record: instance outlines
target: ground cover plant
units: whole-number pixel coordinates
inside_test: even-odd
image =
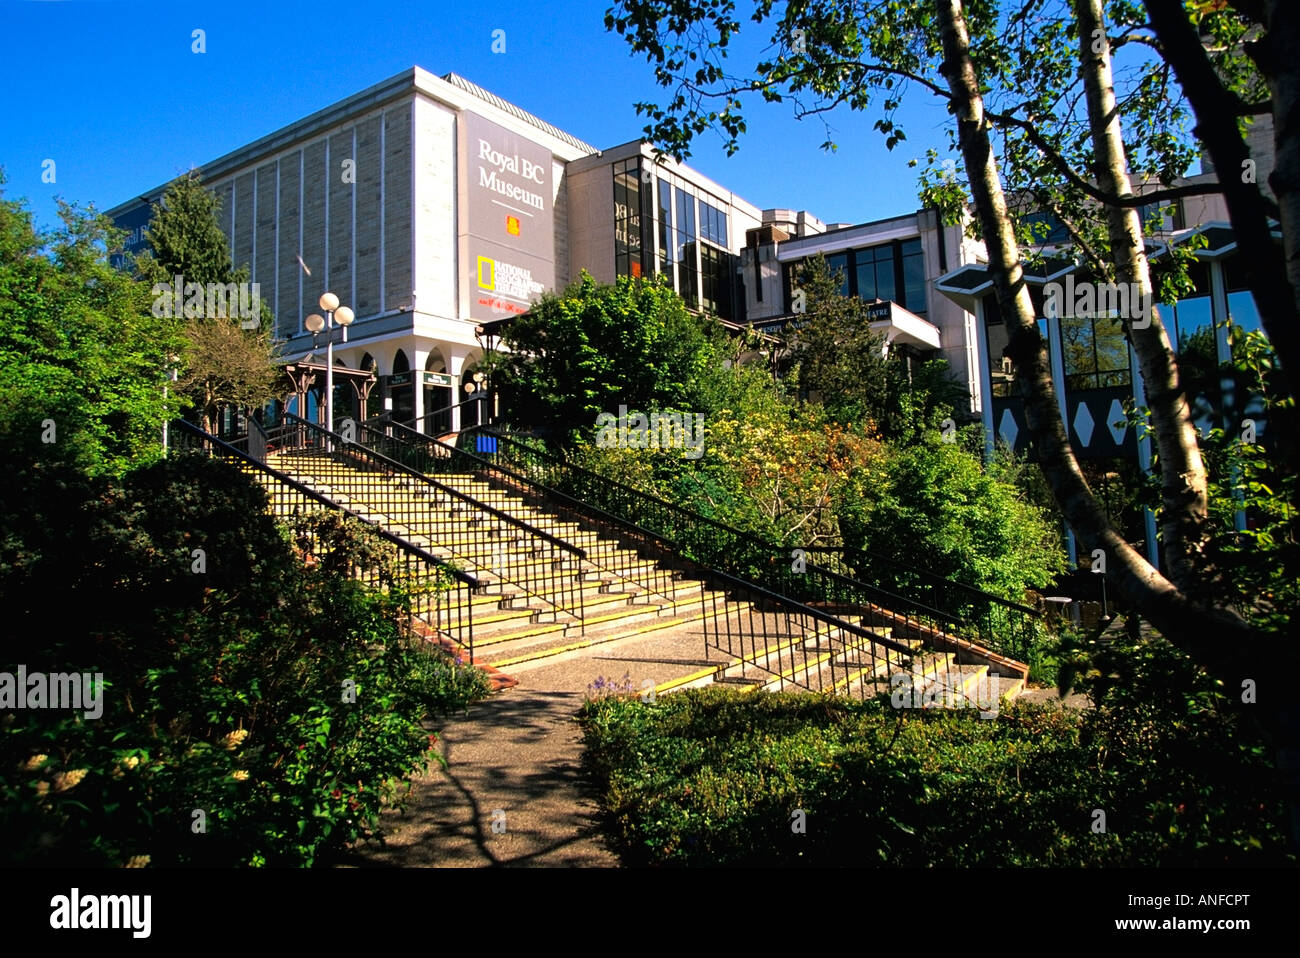
[[[631,696],[589,700],[582,711],[588,768],[600,793],[608,830],[628,865],[1097,866],[1268,865],[1293,862],[1286,849],[1281,787],[1252,726],[1217,688],[1160,639],[1112,646],[1085,659],[1094,663],[1082,681],[1098,707],[1082,712],[1030,704],[1004,706],[996,719],[982,720],[976,710],[894,710],[888,700],[863,702],[804,694],[742,693],[713,687],[661,696],[651,705]]]

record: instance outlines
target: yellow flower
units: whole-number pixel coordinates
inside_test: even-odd
[[[88,769],[77,769],[59,773],[55,776],[54,785],[55,792],[61,792],[69,790],[76,786],[88,773]]]
[[[249,772],[245,770],[237,770],[232,773],[232,777],[236,780],[241,781],[246,781],[249,777]]]
[[[229,733],[221,740],[221,744],[224,749],[228,751],[232,751],[248,737],[249,733],[247,729],[239,729]]]
[[[48,755],[43,753],[31,756],[25,764],[24,769],[29,771],[34,770],[39,767],[47,761]]]
[[[128,868],[143,868],[147,866],[151,860],[151,856],[147,855],[137,855],[130,858],[123,867]]]

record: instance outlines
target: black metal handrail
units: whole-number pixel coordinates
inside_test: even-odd
[[[331,440],[340,448],[336,451],[361,452],[383,465],[430,486],[474,508],[483,510],[499,520],[546,541],[555,547],[572,553],[579,558],[587,558],[583,550],[525,522],[510,514],[483,503],[472,496],[438,481],[372,448],[345,438],[340,434],[331,432],[323,427],[286,412],[285,419],[292,426],[302,426]]]
[[[388,424],[397,435],[391,437],[403,442],[408,453],[414,452],[420,471],[435,472],[466,459],[480,466],[501,472],[514,480],[535,485],[550,498],[560,498],[581,509],[592,509],[607,517],[616,517],[626,522],[624,515],[599,508],[590,500],[568,495],[558,485],[539,482],[533,476],[503,467],[498,459],[447,444],[394,422]],[[585,469],[546,453],[535,450],[499,433],[480,430],[498,440],[550,461],[554,465],[594,481],[600,486],[624,492],[656,509],[668,510],[692,524],[702,524],[731,539],[757,544],[761,560],[768,561],[784,552],[784,547],[772,545],[717,521]],[[957,619],[938,609],[879,588],[862,583],[829,569],[811,566],[814,572],[843,587],[871,589],[878,598],[891,605],[908,605],[915,611],[936,619]],[[662,530],[652,530],[630,520],[629,529],[639,534],[653,537],[673,551],[682,551],[686,543],[665,536]],[[415,443],[421,443],[437,452],[425,452]],[[709,569],[718,569],[717,564],[703,561]],[[834,591],[841,593],[847,590],[842,588]]]
[[[349,494],[358,496],[366,506],[413,534],[425,537],[436,546],[487,571],[552,609],[552,615],[568,614],[585,629],[585,594],[581,584],[586,551],[349,438],[287,412],[283,420],[300,433],[288,446],[305,454],[294,464],[328,485],[344,477],[349,484]],[[354,467],[345,474],[321,467],[321,461]]]
[[[395,423],[387,423],[380,429],[362,425],[362,440],[394,460],[402,462],[422,473],[445,473],[448,462],[458,467],[463,464],[467,471],[493,469],[491,462]],[[676,577],[670,569],[657,564],[648,567],[634,556],[618,548],[586,550],[586,559],[595,569],[672,603],[677,601]],[[581,525],[586,517],[582,503],[554,490],[544,489],[548,507],[558,519]],[[536,486],[525,476],[500,467],[494,469],[497,474],[524,486]],[[616,541],[622,533],[620,528],[603,527],[594,534],[599,545],[601,536]],[[496,497],[504,499],[504,493],[497,492]]]
[[[257,473],[266,489],[273,514],[290,522],[316,508],[352,517],[370,527],[378,537],[394,549],[401,572],[399,580],[411,603],[413,623],[423,622],[434,635],[443,635],[468,650],[470,663],[474,662],[473,596],[481,587],[478,579],[387,530],[374,521],[328,498],[223,440],[211,435],[188,421],[178,419],[172,423],[175,436],[183,437],[173,448],[178,451],[194,450],[221,456],[242,468]],[[328,561],[328,548],[309,530],[299,528],[295,530],[305,560]],[[376,569],[364,574],[352,571],[369,585],[381,589],[392,585]]]
[[[377,427],[387,424],[401,425],[423,436],[430,436],[420,428],[420,423],[441,416],[447,416],[447,427],[435,431],[439,434],[451,433],[450,414],[455,409],[468,406],[477,406],[481,408],[488,401],[487,397],[476,394],[472,397],[429,412],[409,420],[394,420],[390,411],[385,411],[377,416],[371,417],[363,421],[366,425]]]
[[[861,556],[871,561],[890,565],[897,570],[931,583],[949,587],[978,601],[985,601],[1017,609],[1031,615],[1042,616],[1040,611],[970,585],[947,579],[928,571],[864,549],[849,549],[843,546],[809,546],[799,545],[781,546],[765,542],[765,549],[777,551],[799,549],[805,552],[839,553],[849,556]],[[681,514],[690,516],[694,521],[708,525],[727,535],[751,535],[677,504],[659,498],[614,479],[577,465],[553,453],[526,445],[500,431],[482,427],[471,427],[470,431],[485,432],[513,446],[527,450],[529,455],[548,460],[576,473],[583,473],[620,488],[629,494],[652,500]]]
[[[493,429],[470,430],[469,435],[487,435],[497,443],[497,453],[482,453],[495,465],[508,460],[533,478],[544,477],[544,485],[574,493],[578,499],[616,514],[637,516],[642,525],[651,525],[674,541],[684,553],[713,568],[728,569],[801,601],[841,603],[845,607],[886,609],[937,633],[973,641],[999,654],[1022,660],[1030,657],[1048,629],[1046,619],[1037,610],[960,583],[951,583],[965,601],[954,605],[937,588],[906,594],[865,582],[842,571],[807,562],[807,551],[799,557],[800,546],[780,546],[649,494],[518,441]],[[852,570],[851,563],[843,562],[842,569]]]
[[[248,420],[249,424],[249,431],[247,435],[249,455],[258,462],[265,463],[266,459],[268,443],[268,434],[256,416],[250,416]]]
[[[828,546],[798,546],[807,553],[823,553],[841,557],[847,566],[856,569],[859,563],[865,566],[875,563],[888,565],[933,587],[948,590],[966,596],[973,602],[987,602],[1031,615],[1041,617],[1042,611],[955,580],[947,579],[941,576],[868,550],[843,546],[832,545]]]
[[[451,446],[392,422],[381,429],[364,429],[364,441],[384,444],[394,459],[403,456],[417,468],[485,474],[513,493],[529,495],[559,516],[572,515],[602,533],[677,562],[698,578],[728,591],[725,595],[700,589],[705,644],[774,675],[773,683],[815,690],[855,687],[863,697],[882,693],[885,679],[902,673],[916,679],[917,650],[903,641],[922,639],[941,646],[946,636],[928,629],[920,622],[878,607],[823,600],[813,606],[752,580],[690,559],[682,560],[682,545],[657,531],[556,489],[481,454]],[[949,687],[960,687],[960,675],[946,659],[931,678],[942,672]],[[852,583],[828,570],[813,569],[829,583]],[[887,627],[883,630],[859,624],[868,620]]]

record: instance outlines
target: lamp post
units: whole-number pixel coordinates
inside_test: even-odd
[[[174,384],[177,380],[178,376],[175,364],[179,362],[179,356],[169,353],[168,360],[169,365],[168,372],[168,381]],[[162,443],[164,455],[169,452],[169,426],[170,414],[166,413],[162,428]],[[169,395],[168,386],[164,383],[163,389],[164,409]]]
[[[305,318],[305,327],[315,336],[323,330],[327,330],[327,363],[325,397],[325,424],[328,431],[333,432],[333,337],[332,333],[335,322],[343,329],[342,342],[347,343],[347,327],[351,325],[355,315],[348,306],[340,306],[337,295],[327,291],[320,296],[319,306],[325,313],[325,319],[314,313]],[[327,437],[327,450],[332,451],[332,440]]]
[[[500,338],[499,326],[488,329],[478,324],[475,329],[475,337],[478,342],[483,355],[483,371],[476,373],[474,378],[477,383],[480,394],[480,420],[485,407],[482,401],[486,399],[486,392],[491,390],[493,402],[493,420],[499,417],[499,396],[495,391],[491,379],[496,367],[496,343]]]

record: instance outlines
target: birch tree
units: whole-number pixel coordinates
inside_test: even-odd
[[[1113,88],[1111,57],[1117,46],[1140,43],[1164,52],[1135,3],[1116,1],[1109,8],[1122,23],[1109,34],[1100,0],[997,2],[990,0],[791,1],[778,16],[770,2],[755,2],[754,22],[772,21],[774,57],[737,76],[727,70],[728,49],[741,27],[732,0],[625,0],[607,14],[606,23],[653,63],[658,82],[673,92],[667,104],[641,103],[649,136],[680,159],[698,134],[716,129],[733,153],[745,128],[743,99],[755,95],[770,103],[791,99],[798,117],[818,118],[839,107],[876,113],[875,126],[891,149],[907,138],[896,117],[904,95],[913,89],[941,97],[956,120],[950,136],[965,169],[964,183],[921,175],[926,195],[949,215],[967,206],[985,246],[997,300],[1011,333],[1008,351],[1021,386],[1027,424],[1055,499],[1084,549],[1105,556],[1106,576],[1162,634],[1234,690],[1257,674],[1262,662],[1291,663],[1297,655],[1277,634],[1254,628],[1215,600],[1212,584],[1221,574],[1209,551],[1206,475],[1168,334],[1155,313],[1148,327],[1125,323],[1144,378],[1161,471],[1163,536],[1170,559],[1168,577],[1152,566],[1114,527],[1084,478],[1062,420],[1026,276],[1025,228],[1018,229],[992,138],[1001,135],[1012,175],[1032,200],[1058,215],[1079,255],[1099,276],[1137,283],[1141,293],[1154,293],[1137,210],[1147,204],[1224,190],[1223,184],[1179,183],[1196,150],[1176,125],[1188,109],[1179,86],[1168,81],[1175,64],[1154,57],[1121,102]],[[1276,736],[1279,764],[1297,791],[1295,692],[1282,680],[1269,683],[1269,705],[1259,713]],[[1254,268],[1256,301],[1278,324],[1278,271]],[[1277,67],[1272,111],[1288,123],[1300,89]],[[1066,95],[1081,83],[1086,115],[1078,119]],[[1129,177],[1133,168],[1156,185],[1139,193]],[[998,81],[1003,81],[1001,109],[985,106]],[[1240,108],[1228,113],[1236,137]],[[1281,156],[1279,186],[1289,189]],[[1278,143],[1293,131],[1285,122]],[[1038,16],[1053,6],[1055,17]]]

